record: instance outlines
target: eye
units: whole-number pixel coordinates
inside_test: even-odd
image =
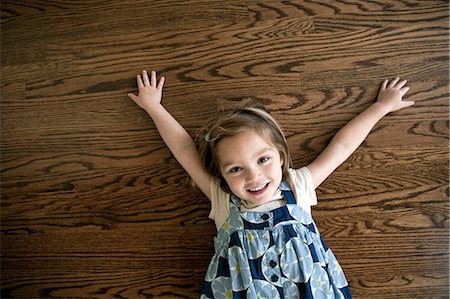
[[[227,171],[230,173],[237,173],[242,170],[242,167],[236,166],[231,168]]]
[[[263,164],[269,161],[270,159],[270,157],[265,156],[260,158],[259,157],[258,162],[259,164]]]

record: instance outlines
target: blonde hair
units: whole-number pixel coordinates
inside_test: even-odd
[[[207,122],[205,126],[200,129],[195,138],[195,143],[201,159],[203,167],[214,177],[220,180],[220,185],[223,190],[230,193],[228,186],[221,174],[217,150],[218,143],[224,138],[234,136],[248,129],[253,130],[262,136],[267,142],[271,144],[278,150],[282,164],[283,179],[286,178],[287,172],[292,163],[288,147],[287,141],[280,126],[265,108],[258,102],[251,100],[245,100],[240,104],[233,108],[221,111],[217,115]]]

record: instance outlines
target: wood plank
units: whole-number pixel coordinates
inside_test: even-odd
[[[280,122],[285,130],[296,168],[311,162],[342,126],[374,101],[381,80],[399,75],[408,79],[411,89],[406,97],[417,102],[415,106],[390,115],[381,120],[361,147],[318,188],[319,204],[313,208],[313,215],[325,239],[333,250],[345,271],[355,298],[448,298],[449,274],[448,130],[449,58],[448,1],[380,1],[205,1],[48,1],[2,1],[1,12],[0,150],[1,234],[1,298],[150,298],[198,298],[202,279],[213,252],[214,224],[208,219],[209,203],[197,188],[190,186],[189,178],[164,145],[151,120],[125,94],[135,89],[135,75],[143,68],[159,70],[167,78],[163,103],[192,134],[221,107],[228,107],[245,98],[252,98],[263,103]]]

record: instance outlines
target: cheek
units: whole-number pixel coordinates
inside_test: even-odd
[[[231,193],[239,196],[240,194],[239,190],[240,190],[242,189],[238,187],[238,185],[231,183],[233,182],[228,182],[227,185],[228,192],[230,192]]]
[[[235,185],[239,184],[239,180],[238,177],[228,177],[224,179],[229,187],[231,188],[233,186],[237,186]]]
[[[244,183],[242,179],[238,177],[230,177],[225,180],[228,186],[228,187],[234,194],[239,193],[242,188]]]
[[[271,172],[277,175],[276,176],[276,177],[280,177],[281,176],[282,178],[283,170],[283,164],[280,160],[280,163],[275,163],[272,165],[271,166]]]

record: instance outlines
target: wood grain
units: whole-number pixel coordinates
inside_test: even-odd
[[[165,146],[148,116],[125,96],[136,89],[134,76],[143,68],[159,70],[167,79],[164,95],[164,105],[192,135],[220,107],[228,107],[245,98],[260,100],[273,114],[285,129],[296,168],[311,162],[342,126],[374,101],[381,80],[398,76],[408,78],[411,89],[406,97],[417,102],[415,106],[390,115],[381,120],[361,147],[318,188],[319,204],[313,208],[313,214],[323,235],[343,267],[355,298],[449,298],[448,240],[449,226],[448,150],[449,50],[448,1],[391,0],[353,1],[178,1],[49,1],[1,1],[1,136],[1,298],[196,298],[213,249],[214,225],[208,218],[209,203],[197,188],[190,186],[189,178]]]

